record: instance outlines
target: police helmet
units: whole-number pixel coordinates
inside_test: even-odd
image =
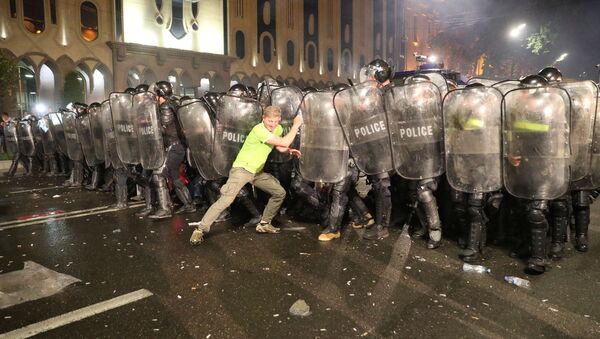
[[[128,89],[127,87],[124,91],[124,93],[131,94],[129,95],[134,95],[136,92],[135,88],[129,87]]]
[[[89,109],[93,108],[96,109],[102,106],[101,105],[101,104],[97,102],[95,102],[91,103],[88,107],[88,109]]]
[[[548,80],[544,77],[540,75],[536,74],[534,74],[523,77],[519,80],[521,84],[526,86],[529,87],[540,87],[547,86],[548,84]]]
[[[315,92],[319,91],[314,87],[310,86],[306,86],[308,87],[305,87],[301,90],[304,95],[308,93]]]
[[[216,92],[206,92],[204,95],[204,99],[211,107],[216,108],[221,96],[221,94]]]
[[[474,88],[485,87],[485,85],[479,82],[473,82],[465,86],[465,88]]]
[[[257,92],[257,91],[254,87],[250,86],[247,86],[247,90],[250,97],[256,99],[258,95]]]
[[[74,102],[73,104],[72,102],[72,107],[73,111],[78,115],[76,116],[80,116],[87,113],[87,109],[88,107],[86,104],[78,102]]]
[[[344,90],[350,87],[350,85],[345,83],[338,83],[331,87],[332,91],[337,92]]]
[[[545,78],[549,83],[560,82],[562,81],[562,73],[555,67],[546,67],[544,68],[538,72],[538,76],[539,75]]]
[[[458,88],[458,86],[457,82],[452,79],[446,79],[445,78],[448,89],[449,90],[453,90]]]
[[[227,93],[227,95],[241,97],[249,97],[248,89],[245,85],[241,84],[236,84],[232,86],[231,86]]]
[[[173,96],[173,91],[171,83],[167,82],[169,81],[162,81],[156,82],[155,86],[156,88],[156,94],[160,97],[165,98],[169,98]]]
[[[424,74],[416,74],[414,75],[409,77],[405,80],[405,84],[413,84],[421,82],[426,82],[431,81],[430,77]]]
[[[381,83],[385,82],[385,81],[390,79],[392,75],[392,70],[388,63],[381,59],[376,59],[372,61],[367,65],[367,75],[373,77],[377,81]]]
[[[148,92],[147,91],[149,90],[149,86],[146,84],[139,84],[135,89],[136,93]]]

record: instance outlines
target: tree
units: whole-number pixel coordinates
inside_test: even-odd
[[[545,54],[549,52],[554,40],[556,39],[556,34],[552,31],[550,27],[550,23],[541,26],[539,32],[534,33],[527,38],[526,48],[531,51],[532,54],[536,55]]]
[[[5,97],[9,95],[14,89],[18,84],[19,79],[18,75],[18,71],[16,62],[10,59],[4,55],[0,53],[0,97]]]

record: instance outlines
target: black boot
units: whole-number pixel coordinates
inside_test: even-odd
[[[552,221],[552,231],[551,229],[552,237],[552,243],[550,247],[550,257],[556,259],[561,259],[564,255],[564,244],[567,226],[567,218],[563,217],[557,217],[555,216]]]
[[[575,211],[575,247],[577,251],[584,252],[588,252],[588,228],[590,220],[590,209],[588,205],[584,207],[578,207]]]
[[[541,274],[545,272],[548,264],[546,242],[547,232],[546,228],[531,228],[531,255],[528,260],[527,273],[532,274]]]
[[[178,209],[173,213],[177,214],[183,214],[192,213],[196,212],[196,208],[193,202],[190,192],[181,180],[178,178],[174,184],[175,188],[175,192],[179,200],[182,202],[183,206]]]
[[[110,206],[110,208],[113,208],[119,210],[125,209],[128,207],[127,204],[127,200],[128,196],[127,191],[127,186],[120,185],[116,185],[115,188],[116,204]]]
[[[481,249],[482,241],[483,225],[479,222],[472,222],[470,225],[469,235],[467,245],[465,249],[459,255],[464,262],[473,262],[481,259]]]
[[[18,155],[12,160],[11,165],[7,173],[6,174],[7,177],[14,177],[15,174],[18,166],[18,160],[19,162]]]
[[[158,203],[158,208],[153,212],[148,215],[148,218],[156,220],[161,219],[169,218],[172,216],[171,205],[171,201],[165,179],[159,175],[154,175],[153,180],[155,184]]]
[[[374,224],[367,227],[363,235],[363,238],[369,240],[376,240],[383,239],[389,236],[389,233],[388,228],[383,226],[379,224]]]
[[[143,194],[145,202],[145,208],[136,213],[135,215],[139,217],[145,217],[152,213],[153,209],[152,200],[152,193],[151,186],[149,185],[144,187],[143,188]]]
[[[262,216],[261,214],[256,207],[254,203],[248,196],[244,195],[245,196],[240,196],[238,195],[237,199],[251,215],[251,219],[245,223],[242,227],[256,227],[256,226],[261,220]]]
[[[100,176],[99,170],[95,168],[92,174],[91,180],[89,184],[84,187],[88,190],[96,190],[98,187]]]

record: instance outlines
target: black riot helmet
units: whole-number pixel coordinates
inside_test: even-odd
[[[392,74],[392,70],[388,63],[381,59],[375,59],[369,63],[366,67],[367,67],[367,76],[371,76],[380,83],[382,83],[391,78]]]
[[[97,102],[95,102],[91,103],[88,107],[88,109],[89,109],[93,108],[96,109],[102,106],[101,105],[101,104]]]
[[[256,99],[257,99],[258,96],[257,91],[254,87],[250,86],[247,86],[248,93],[251,98]]]
[[[135,88],[129,87],[128,89],[127,87],[124,91],[124,93],[131,94],[129,95],[134,95],[136,92]]]
[[[539,75],[543,77],[550,83],[561,82],[562,80],[562,73],[555,67],[546,67],[544,68],[538,72],[538,76]]]
[[[78,115],[76,116],[81,116],[87,113],[87,109],[88,107],[86,104],[78,102],[74,102],[73,104],[72,102],[72,107],[73,111]]]
[[[479,82],[473,82],[465,86],[465,88],[475,88],[484,87],[486,86]]]
[[[249,93],[248,89],[245,85],[241,84],[236,84],[232,86],[231,86],[227,93],[227,95],[241,97],[249,97]]]
[[[146,84],[140,84],[135,88],[135,92],[138,93],[147,92],[149,90],[149,86]]]
[[[338,92],[346,89],[350,87],[350,85],[345,83],[339,83],[332,86],[331,90],[335,92]]]
[[[457,82],[452,79],[446,79],[445,78],[448,89],[449,90],[453,90],[458,88],[458,86]]]
[[[521,84],[525,86],[526,87],[540,87],[547,86],[548,82],[546,78],[540,75],[534,74],[523,77],[519,80]]]
[[[204,99],[212,108],[216,108],[219,101],[221,97],[221,94],[216,92],[206,92],[204,95]]]
[[[305,87],[301,90],[304,95],[308,93],[315,92],[317,92],[317,89],[316,88],[311,86],[306,86],[308,87]]]
[[[156,82],[155,86],[156,88],[156,94],[160,97],[165,98],[169,98],[173,96],[173,91],[171,83],[167,82],[169,81],[162,81]]]

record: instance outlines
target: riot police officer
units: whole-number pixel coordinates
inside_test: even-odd
[[[184,206],[175,211],[175,214],[188,213],[192,213],[196,211],[191,195],[186,186],[179,176],[179,167],[183,163],[185,156],[185,148],[182,141],[180,127],[175,113],[176,109],[176,105],[173,101],[173,92],[171,84],[166,81],[160,81],[155,84],[157,94],[159,101],[159,118],[163,134],[164,147],[166,148],[166,159],[164,167],[162,171],[155,171],[152,176],[157,192],[159,207],[156,211],[150,214],[148,218],[157,219],[167,218],[171,216],[171,203],[166,181],[167,178],[171,180],[175,188],[175,193]]]

